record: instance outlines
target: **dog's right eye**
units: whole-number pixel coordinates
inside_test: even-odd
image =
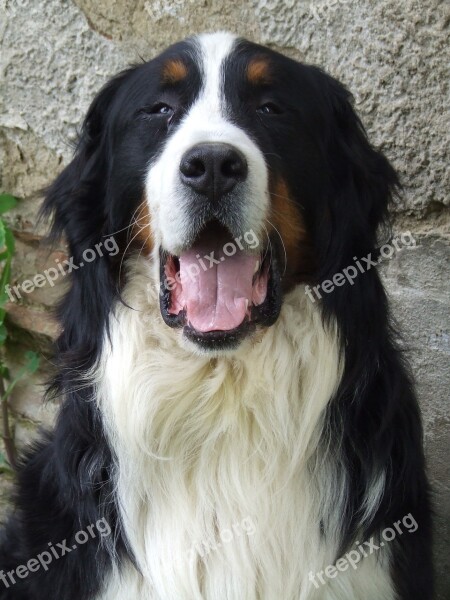
[[[274,103],[272,102],[266,102],[257,108],[256,110],[259,114],[272,115],[277,115],[282,113],[282,109]]]

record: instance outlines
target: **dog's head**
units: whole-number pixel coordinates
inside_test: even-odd
[[[175,45],[150,62],[129,69],[108,83],[90,106],[75,157],[50,189],[45,208],[55,212],[55,232],[65,231],[74,257],[115,231],[121,250],[119,257],[138,252],[157,267],[160,277],[160,307],[164,322],[205,350],[232,347],[256,328],[268,327],[277,320],[285,294],[297,285],[320,280],[374,247],[377,227],[385,215],[395,175],[385,158],[371,147],[352,108],[347,90],[316,67],[301,64],[269,49],[224,33],[201,35]],[[97,286],[122,287],[117,263],[102,260],[109,272],[102,278],[97,270]]]

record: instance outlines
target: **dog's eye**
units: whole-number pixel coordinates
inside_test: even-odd
[[[257,108],[257,112],[261,114],[267,114],[265,115],[275,114],[279,114],[282,112],[280,108],[275,103],[271,102],[266,102]]]
[[[160,102],[153,105],[147,107],[141,110],[141,114],[150,115],[159,115],[170,116],[173,114],[174,110],[172,107],[165,103]]]
[[[164,103],[158,103],[158,104],[154,106],[152,110],[153,114],[158,114],[169,115],[173,113],[173,108],[168,105]]]

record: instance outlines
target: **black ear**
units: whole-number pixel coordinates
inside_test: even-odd
[[[330,256],[334,257],[333,264],[336,269],[336,261],[349,264],[355,254],[360,256],[374,251],[377,245],[377,235],[381,225],[388,224],[388,209],[399,186],[397,174],[383,153],[372,146],[360,119],[353,108],[353,97],[341,83],[316,68],[316,83],[322,96],[325,113],[323,120],[322,152],[327,168],[326,185],[323,209],[329,213],[322,223],[325,227],[322,232],[321,246],[328,249],[328,265]]]
[[[332,79],[331,84],[333,108],[337,131],[342,135],[336,136],[339,164],[347,178],[348,191],[356,194],[355,200],[361,211],[361,218],[366,219],[368,227],[373,231],[386,219],[389,206],[395,189],[400,185],[395,171],[382,152],[375,149],[370,143],[363,125],[353,106],[353,96],[339,83]]]
[[[73,159],[46,191],[46,195],[40,214],[45,218],[53,217],[49,238],[54,241],[65,233],[72,255],[76,248],[88,247],[94,236],[99,237],[105,218],[105,192],[108,175],[108,149],[109,143],[108,122],[117,92],[134,68],[131,68],[119,74],[105,85],[92,102],[83,123]]]

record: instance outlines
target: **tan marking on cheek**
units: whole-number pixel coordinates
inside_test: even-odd
[[[151,226],[151,219],[146,198],[144,198],[136,211],[131,224],[130,231],[129,240],[133,240],[132,245],[136,248],[144,255],[148,255],[152,252],[154,245],[153,233]]]
[[[262,84],[269,83],[271,79],[270,66],[269,62],[265,59],[261,58],[256,58],[249,63],[247,67],[247,77],[249,82],[253,84]]]
[[[181,60],[177,59],[171,59],[166,62],[163,68],[162,75],[164,82],[174,84],[179,82],[186,78],[188,72],[185,64]]]
[[[283,286],[286,292],[299,282],[311,281],[315,266],[313,250],[311,240],[299,207],[292,197],[285,181],[281,178],[270,184],[271,204],[271,215],[272,231],[275,227],[283,241],[286,253],[287,261],[285,274],[283,280]],[[281,260],[285,258],[282,253]]]

